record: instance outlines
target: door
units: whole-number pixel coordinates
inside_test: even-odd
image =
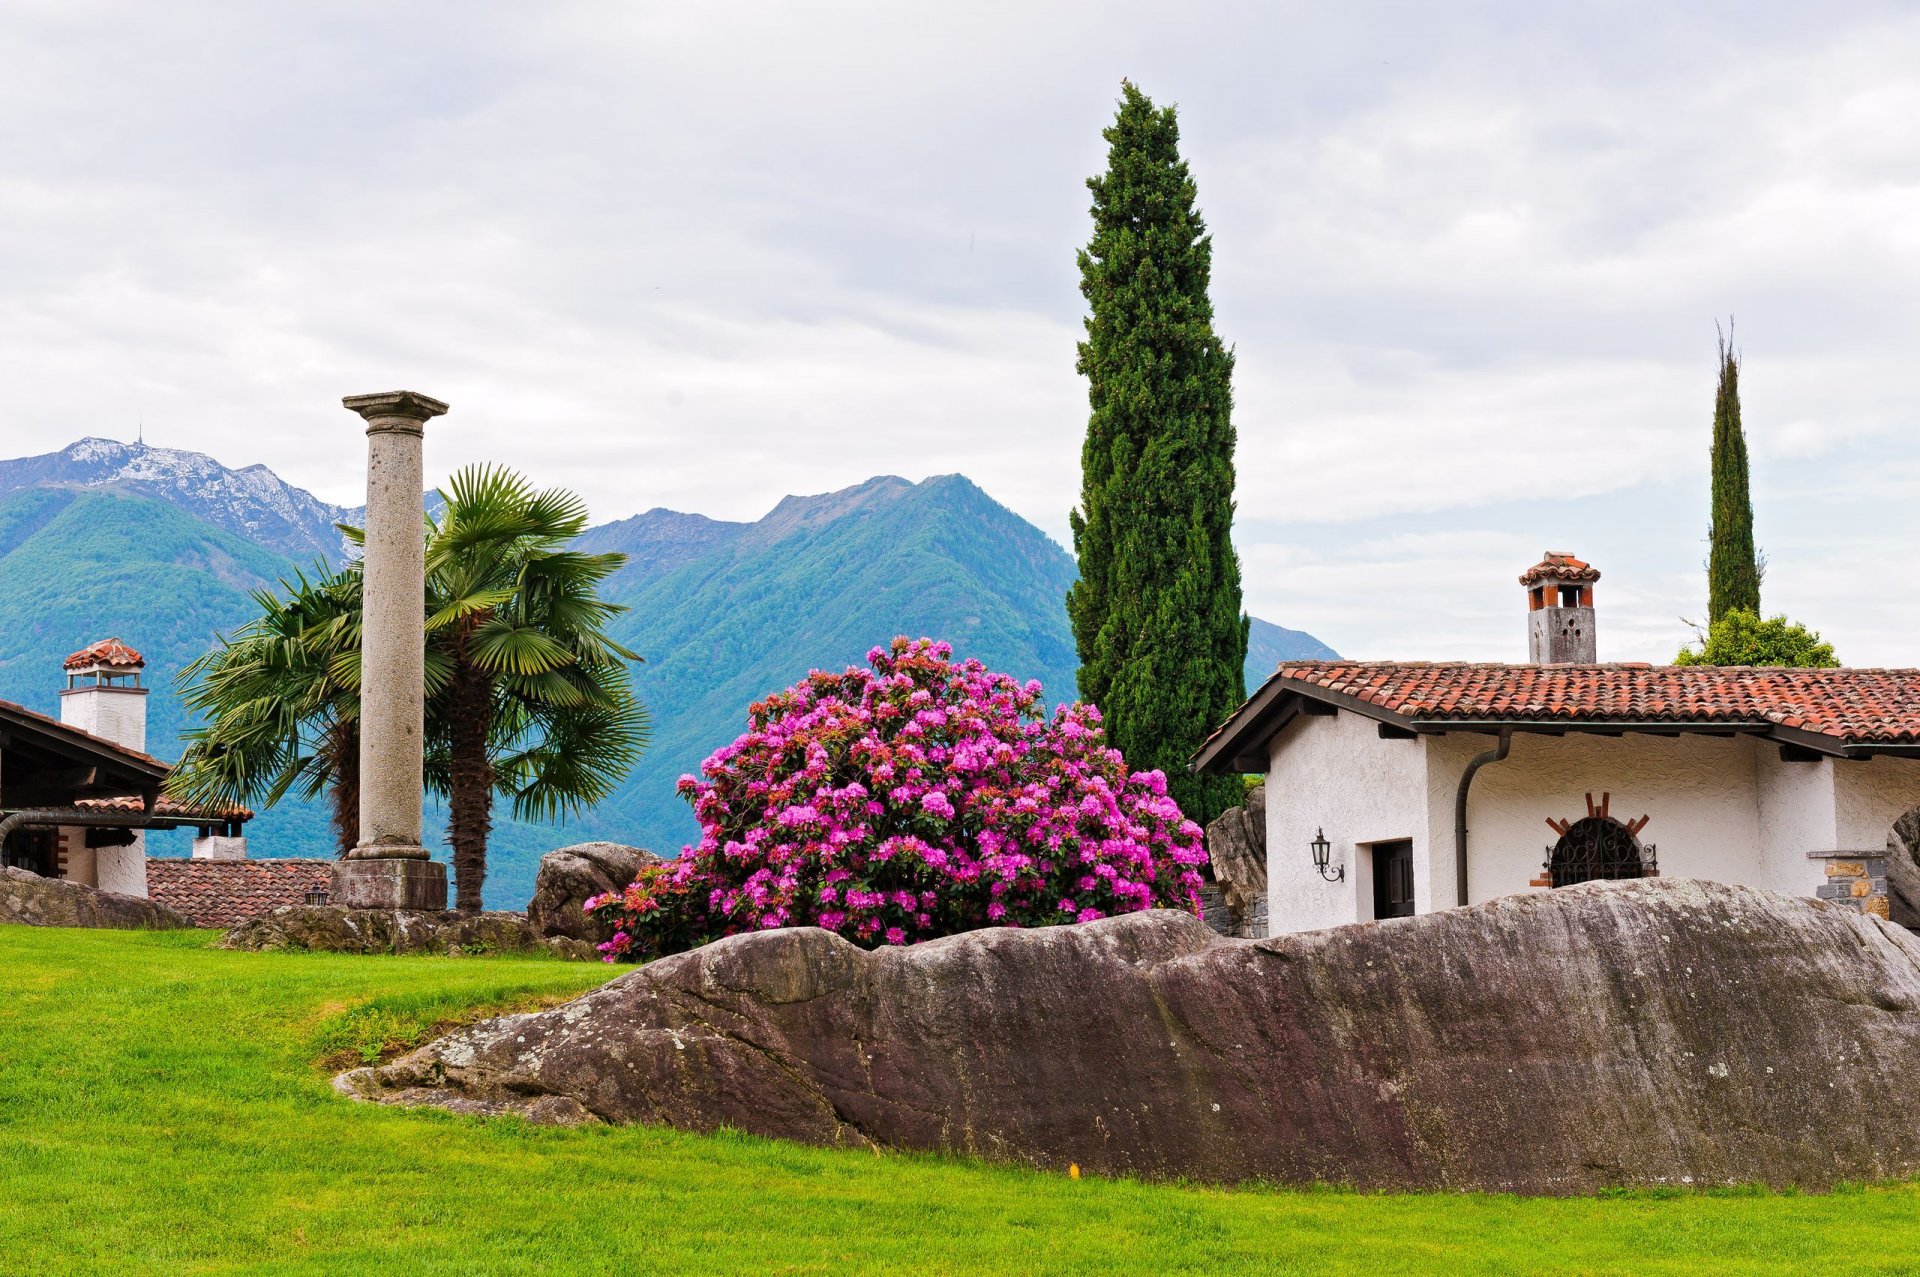
[[[1372,850],[1374,917],[1379,919],[1414,916],[1413,848],[1410,839],[1374,844]]]

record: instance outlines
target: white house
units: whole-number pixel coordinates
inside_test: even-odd
[[[1920,670],[1749,668],[1596,663],[1594,592],[1600,573],[1568,554],[1552,552],[1520,578],[1527,600],[1531,664],[1326,661],[1286,663],[1208,740],[1193,762],[1203,772],[1266,774],[1269,925],[1275,934],[1401,916],[1593,879],[1659,875],[1703,878],[1838,900],[1887,916],[1886,859],[1893,823],[1920,803]]]
[[[254,813],[234,805],[211,808],[184,803],[160,793],[171,767],[145,752],[147,689],[142,685],[143,657],[118,638],[99,641],[66,658],[58,721],[0,700],[0,864],[124,894],[150,894],[144,830],[189,827],[199,830],[192,847],[195,858],[240,858],[246,855],[243,825]]]

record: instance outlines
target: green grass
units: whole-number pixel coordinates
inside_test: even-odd
[[[333,1096],[319,1057],[378,1053],[481,1005],[520,1005],[581,990],[614,973],[602,968],[506,958],[433,959],[225,953],[207,948],[210,936],[0,929],[0,1271],[149,1273],[1062,1272],[1093,1273],[1735,1273],[1920,1271],[1920,1189],[1910,1185],[1791,1197],[1758,1193],[1634,1194],[1571,1200],[1189,1187],[1069,1178],[930,1157],[823,1151],[737,1136],[701,1137],[641,1128],[562,1130],[355,1104]]]

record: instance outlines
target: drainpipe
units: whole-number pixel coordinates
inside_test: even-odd
[[[1512,727],[1504,727],[1499,730],[1497,746],[1474,757],[1467,765],[1460,779],[1457,791],[1455,811],[1455,844],[1457,904],[1463,906],[1469,903],[1468,880],[1468,840],[1467,807],[1469,792],[1476,773],[1482,766],[1503,761],[1508,757],[1512,738]]]
[[[68,808],[64,809],[37,809],[15,810],[0,818],[0,845],[17,828],[28,826],[68,826],[150,828],[154,817],[145,813],[138,814],[104,811],[91,811]]]

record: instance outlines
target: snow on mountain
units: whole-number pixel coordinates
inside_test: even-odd
[[[0,462],[0,497],[28,487],[117,488],[167,501],[217,526],[306,564],[319,557],[336,564],[343,556],[343,540],[333,524],[354,521],[359,512],[325,503],[302,489],[286,483],[262,464],[231,470],[209,456],[197,452],[89,437],[55,453]]]

